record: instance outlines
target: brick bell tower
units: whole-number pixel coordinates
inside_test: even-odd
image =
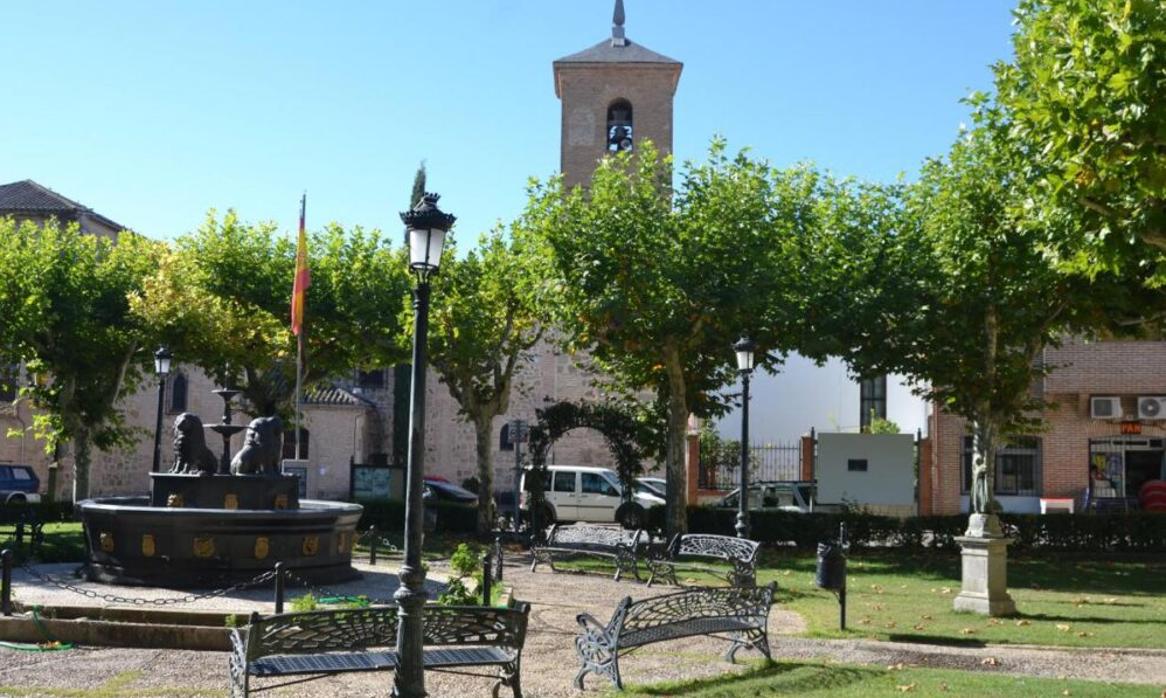
[[[561,131],[561,168],[567,188],[589,182],[598,161],[606,155],[625,150],[634,150],[638,141],[651,140],[663,156],[671,153],[673,142],[673,101],[682,68],[681,62],[654,52],[627,39],[624,28],[625,14],[622,0],[616,0],[611,37],[589,48],[554,61],[553,66],[556,95],[562,102]]]

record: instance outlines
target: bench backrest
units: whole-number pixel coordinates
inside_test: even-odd
[[[764,627],[772,601],[775,586],[773,582],[763,587],[696,588],[636,601],[626,597],[616,611],[608,628],[612,635],[621,636],[687,620],[715,618],[731,618],[744,620],[754,627]]]
[[[520,650],[524,643],[530,607],[529,603],[521,602],[510,608],[427,605],[424,616],[425,646],[482,645]]]
[[[353,651],[376,647],[388,647],[396,644],[398,621],[397,606],[375,606],[363,608],[284,613],[255,620],[247,626],[247,656],[248,660],[276,654],[299,654],[335,651]]]
[[[397,644],[398,621],[398,606],[389,605],[364,608],[287,613],[259,619],[247,627],[247,656],[249,660],[276,654],[311,654],[334,651],[357,651],[375,647],[393,647]],[[525,637],[530,604],[520,603],[513,608],[427,605],[424,614],[424,642],[425,646],[486,645],[521,650]]]
[[[608,526],[564,525],[556,525],[551,528],[547,538],[547,546],[553,546],[563,544],[576,544],[583,545],[588,544],[613,547],[621,545],[630,548],[635,548],[640,544],[642,538],[646,539],[646,532],[640,529],[632,530]]]
[[[760,548],[760,543],[752,540],[713,534],[679,534],[673,541],[670,547],[673,556],[687,555],[722,559],[730,561],[734,560],[750,564],[754,561]]]

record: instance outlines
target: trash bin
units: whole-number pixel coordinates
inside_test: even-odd
[[[833,542],[823,542],[818,544],[817,551],[817,565],[815,583],[819,588],[836,591],[844,589],[846,585],[846,557],[841,544]]]

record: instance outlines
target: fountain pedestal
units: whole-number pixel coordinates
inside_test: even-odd
[[[150,506],[157,507],[214,509],[283,510],[299,508],[299,477],[294,475],[223,475],[203,476],[195,474],[151,473]]]

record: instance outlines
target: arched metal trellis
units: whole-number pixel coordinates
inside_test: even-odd
[[[625,504],[631,500],[634,489],[634,480],[641,473],[643,460],[653,454],[649,444],[654,443],[651,426],[636,420],[630,412],[618,405],[607,403],[584,403],[560,402],[536,411],[537,422],[531,425],[529,436],[529,453],[531,472],[527,479],[530,498],[532,533],[536,539],[541,537],[544,526],[546,459],[551,447],[559,438],[576,429],[587,428],[596,430],[603,436],[615,461]]]

